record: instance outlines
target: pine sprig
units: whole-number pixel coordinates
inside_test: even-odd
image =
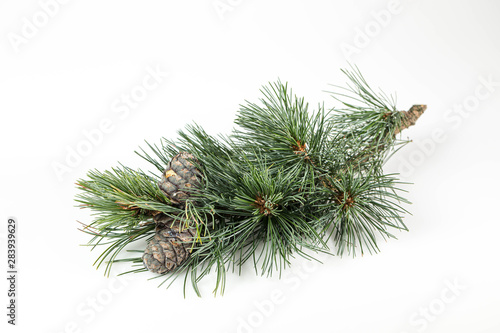
[[[299,160],[308,168],[307,164],[320,163],[327,143],[331,138],[333,126],[330,113],[325,111],[323,105],[314,113],[309,112],[309,107],[302,97],[295,96],[287,85],[279,81],[261,89],[264,96],[259,104],[248,102],[240,108],[234,123],[238,125],[232,136],[243,147],[247,149],[258,149],[264,151],[275,164],[286,166],[295,165]]]
[[[395,175],[378,174],[375,170],[360,174],[357,169],[349,169],[344,173],[340,173],[334,178],[328,178],[330,186],[324,188],[325,195],[331,198],[324,204],[325,212],[322,218],[326,220],[326,226],[333,226],[332,231],[337,248],[337,254],[342,255],[346,252],[354,256],[358,251],[363,254],[367,251],[371,253],[379,251],[377,244],[377,234],[384,238],[395,238],[390,230],[408,230],[402,219],[404,214],[408,213],[401,205],[411,203],[399,194],[405,191],[398,186],[405,184],[398,181]]]
[[[408,112],[397,111],[395,97],[372,89],[356,67],[343,71],[349,81],[346,88],[335,86],[334,99],[342,103],[339,109],[327,109],[322,105],[312,112],[304,99],[292,93],[287,84],[278,81],[262,88],[263,97],[256,103],[246,101],[237,114],[234,131],[228,136],[210,136],[198,124],[190,125],[178,132],[178,140],[162,139],[159,145],[149,144],[138,152],[159,174],[168,171],[172,157],[185,151],[197,158],[193,163],[199,173],[199,183],[194,189],[186,190],[190,197],[181,206],[157,187],[160,179],[155,171],[147,173],[122,166],[105,172],[89,171],[87,180],[79,180],[77,184],[82,192],[75,199],[83,207],[92,209],[95,221],[82,229],[93,237],[89,243],[93,248],[104,244],[105,249],[95,262],[98,267],[105,263],[107,275],[114,262],[128,262],[136,266],[129,273],[146,271],[140,257],[118,258],[118,254],[133,242],[150,240],[155,232],[154,216],[164,214],[188,228],[195,228],[197,234],[190,242],[190,256],[170,274],[157,276],[164,279],[161,285],[169,285],[177,278],[184,275],[184,286],[190,282],[195,292],[200,295],[199,282],[214,270],[216,275],[215,292],[224,292],[227,271],[242,272],[244,265],[251,262],[256,273],[269,276],[289,266],[296,255],[315,260],[313,252],[330,253],[331,241],[338,255],[378,252],[378,239],[394,238],[394,230],[408,230],[403,220],[408,202],[402,195],[404,191],[396,175],[384,173],[383,166],[387,159],[407,141],[398,140],[397,133],[414,124],[426,106],[415,106]]]
[[[81,191],[74,200],[79,203],[79,208],[88,208],[93,211],[94,221],[89,225],[84,225],[81,230],[93,236],[88,244],[94,249],[98,246],[104,246],[105,249],[95,262],[97,268],[106,263],[105,275],[109,275],[110,269],[118,254],[128,245],[143,238],[154,234],[154,226],[152,220],[153,214],[159,211],[169,213],[178,214],[179,210],[170,205],[170,200],[163,192],[159,190],[156,184],[157,179],[146,174],[140,170],[134,170],[124,166],[103,172],[95,170],[89,171],[87,180],[81,179],[76,184]]]
[[[76,197],[75,201],[79,203],[81,208],[91,208],[96,216],[93,226],[102,225],[106,226],[115,225],[122,225],[125,221],[127,225],[135,226],[142,220],[154,212],[159,211],[169,213],[176,213],[179,211],[173,207],[169,198],[160,190],[156,184],[158,179],[150,176],[139,170],[133,170],[123,166],[120,168],[114,168],[108,171],[102,172],[94,170],[88,172],[88,180],[80,179],[76,185],[83,191]]]

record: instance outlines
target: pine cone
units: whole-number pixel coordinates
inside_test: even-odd
[[[176,204],[183,206],[185,201],[191,196],[190,190],[198,185],[200,172],[199,171],[192,162],[197,163],[197,159],[191,154],[183,152],[173,158],[163,173],[161,180],[158,185],[161,190]]]
[[[171,271],[183,264],[189,257],[196,234],[196,228],[181,229],[179,225],[179,221],[174,221],[174,219],[163,214],[159,214],[154,217],[156,224],[156,234],[150,241],[142,257],[143,263],[148,270],[155,273],[163,274]]]

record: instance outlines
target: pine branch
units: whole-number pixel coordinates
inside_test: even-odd
[[[308,104],[301,98],[294,95],[287,85],[278,81],[262,88],[263,97],[259,104],[248,102],[240,108],[235,122],[238,126],[232,136],[244,150],[261,150],[266,153],[273,163],[283,166],[295,165],[299,161],[306,166],[316,163],[320,163],[322,158],[327,141],[332,137],[332,125],[330,119],[330,113],[325,111],[323,106],[319,106],[318,111],[310,114],[308,110]]]
[[[398,176],[384,173],[383,165],[406,141],[398,139],[397,134],[415,123],[425,110],[425,105],[415,105],[408,111],[397,111],[396,98],[371,88],[356,66],[343,71],[349,81],[346,87],[337,87],[332,96],[342,104],[342,108],[327,110],[322,104],[313,112],[303,98],[295,96],[286,83],[274,82],[262,88],[263,97],[256,103],[248,102],[241,106],[235,121],[237,126],[231,135],[215,137],[207,134],[200,125],[193,124],[178,132],[178,140],[163,139],[159,145],[146,144],[137,154],[149,162],[163,177],[122,166],[105,172],[89,171],[87,180],[79,180],[77,184],[82,192],[75,198],[81,207],[92,209],[95,221],[82,230],[92,235],[90,246],[104,245],[105,249],[96,261],[98,267],[106,262],[106,275],[114,262],[128,262],[136,266],[129,273],[146,271],[140,257],[118,258],[119,253],[136,240],[155,240],[155,228],[161,229],[157,222],[159,216],[197,231],[183,246],[189,250],[167,275],[159,275],[168,286],[177,278],[184,275],[184,286],[189,280],[196,293],[200,295],[198,283],[214,269],[216,276],[215,292],[223,293],[227,272],[231,270],[240,273],[245,263],[252,262],[256,274],[271,275],[289,266],[295,254],[314,260],[313,252],[329,252],[328,243],[331,238],[339,255],[378,252],[377,239],[393,238],[393,230],[408,230],[402,219],[407,212],[403,206],[410,203],[402,197]],[[194,186],[182,188],[185,201],[175,200],[169,188],[180,191],[184,175],[197,176]],[[163,240],[178,246],[175,230],[165,228]],[[181,151],[195,158],[191,161],[174,159]],[[157,258],[148,253],[150,260]]]
[[[135,227],[141,220],[146,219],[158,212],[175,213],[179,212],[170,205],[170,200],[163,192],[159,190],[156,184],[158,179],[147,175],[140,170],[136,171],[123,166],[120,168],[114,168],[110,171],[101,172],[96,170],[89,171],[87,175],[89,180],[82,179],[77,182],[77,186],[82,190],[82,193],[78,194],[75,200],[80,203],[79,207],[84,208],[89,208],[94,211],[97,216],[93,226],[103,225],[106,226],[127,224]]]
[[[398,193],[407,192],[398,187],[403,184],[393,175],[378,174],[375,169],[365,174],[359,174],[358,170],[350,169],[345,173],[338,174],[337,178],[329,179],[330,186],[324,189],[324,194],[329,197],[323,206],[325,210],[322,218],[326,222],[325,227],[333,227],[332,231],[338,249],[337,254],[342,255],[346,251],[354,256],[358,250],[363,255],[366,249],[369,253],[378,252],[377,240],[377,233],[384,238],[395,238],[388,229],[408,230],[402,220],[403,214],[408,213],[401,205],[410,203]]]

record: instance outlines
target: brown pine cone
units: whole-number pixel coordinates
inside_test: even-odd
[[[189,257],[193,243],[196,236],[196,228],[183,228],[179,226],[180,222],[163,214],[159,214],[154,217],[156,224],[156,234],[150,241],[142,257],[143,263],[148,270],[155,273],[163,274],[172,271],[184,263]]]
[[[158,185],[161,190],[176,204],[180,206],[184,206],[184,202],[192,195],[192,189],[198,186],[200,173],[193,163],[197,163],[197,159],[191,154],[185,152],[181,152],[173,158],[163,173],[161,180]]]

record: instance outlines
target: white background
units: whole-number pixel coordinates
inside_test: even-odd
[[[157,330],[195,332],[296,332],[313,331],[338,333],[395,332],[500,332],[500,299],[498,190],[500,70],[499,1],[471,1],[401,0],[397,6],[388,1],[270,1],[258,0],[152,1],[4,1],[0,3],[0,155],[2,270],[6,270],[5,238],[7,217],[16,216],[19,226],[18,327],[6,325],[7,284],[4,277],[0,285],[1,325],[11,332],[133,332]],[[258,98],[260,85],[281,78],[314,106],[323,100],[328,108],[336,105],[326,92],[330,85],[346,82],[339,69],[347,66],[348,61],[358,65],[370,83],[396,95],[402,111],[414,104],[428,104],[428,109],[417,125],[403,133],[414,141],[398,153],[387,166],[387,172],[402,172],[402,179],[415,184],[408,186],[412,215],[405,218],[411,232],[397,234],[399,240],[381,241],[381,253],[355,258],[329,257],[322,266],[297,259],[282,279],[255,276],[251,269],[242,276],[229,275],[225,296],[212,297],[210,278],[202,284],[204,298],[199,298],[189,289],[184,300],[181,280],[166,291],[144,274],[109,280],[91,266],[97,254],[82,246],[89,238],[77,230],[77,221],[91,222],[89,212],[74,207],[75,181],[92,168],[105,169],[121,163],[133,167],[146,166],[133,152],[146,141],[158,142],[161,136],[171,137],[186,124],[195,120],[213,134],[229,132],[239,103]],[[134,108],[124,109],[123,96],[139,90],[150,69],[169,73]],[[84,132],[95,132],[103,121],[111,127],[89,147]],[[83,149],[86,155],[67,164],[70,150]],[[65,165],[64,173],[54,171],[54,165]]]

